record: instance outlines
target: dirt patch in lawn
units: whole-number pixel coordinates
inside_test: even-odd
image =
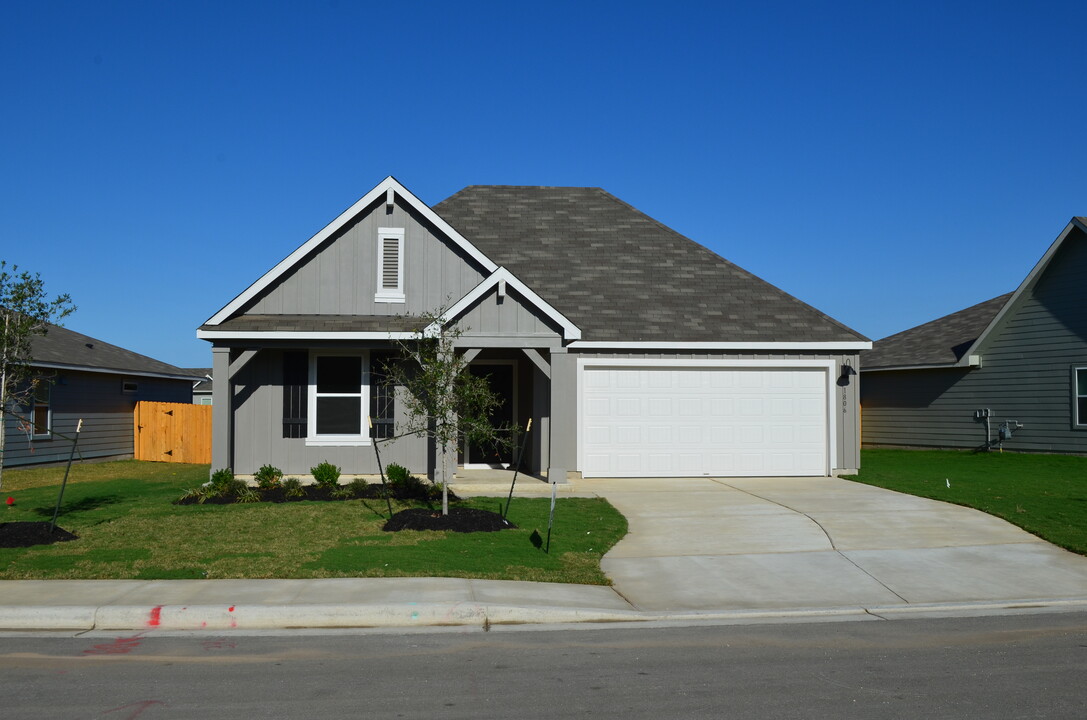
[[[515,529],[516,525],[503,518],[500,514],[485,510],[470,508],[456,507],[449,509],[449,514],[444,516],[439,512],[423,508],[413,508],[401,511],[393,515],[385,524],[382,529],[386,531],[415,530],[436,530],[466,533],[479,532],[492,532],[507,529]]]
[[[49,544],[77,539],[77,536],[59,527],[51,531],[51,523],[43,521],[30,521],[26,522],[12,522],[0,524],[0,548],[15,548]]]

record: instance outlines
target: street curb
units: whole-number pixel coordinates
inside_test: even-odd
[[[0,631],[196,631],[401,628],[474,626],[486,629],[492,626],[537,625],[735,624],[756,622],[890,620],[1015,613],[1087,611],[1087,597],[1073,599],[934,604],[875,607],[804,608],[775,610],[759,609],[701,612],[663,612],[621,611],[597,608],[535,607],[471,603],[405,603],[378,605],[339,604],[267,605],[128,605],[28,607],[0,606]]]

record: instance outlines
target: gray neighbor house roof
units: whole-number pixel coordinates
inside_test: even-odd
[[[895,367],[946,366],[957,363],[1008,301],[1014,293],[1008,293],[874,342],[872,350],[861,352],[861,371]]]
[[[583,330],[583,339],[594,341],[779,341],[844,342],[867,341],[864,336],[701,246],[597,187],[469,186],[433,207],[436,212],[489,258],[507,269]]]
[[[199,379],[188,371],[60,326],[49,324],[46,334],[32,339],[30,365],[37,367],[58,368],[181,379],[194,381]]]

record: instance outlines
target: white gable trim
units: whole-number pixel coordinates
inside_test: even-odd
[[[499,267],[441,315],[438,319],[424,330],[424,334],[433,335],[438,332],[438,327],[466,311],[493,288],[497,286],[511,288],[563,329],[563,339],[568,340],[580,340],[581,330],[557,310],[539,296],[504,267]]]
[[[318,246],[338,231],[368,206],[383,196],[387,199],[390,190],[401,198],[489,272],[493,272],[498,266],[480,251],[429,207],[415,196],[394,178],[389,176],[325,227],[265,274],[206,321],[205,325],[218,325],[227,319],[258,294],[298,264]]]
[[[869,350],[873,347],[871,341],[811,342],[743,342],[655,341],[633,342],[607,341],[579,341],[570,343],[569,349],[657,350],[809,350],[848,351]]]
[[[1024,292],[1035,284],[1065,240],[1072,230],[1077,228],[1087,233],[1087,227],[1074,217],[1056,239],[1009,299],[994,317],[958,362],[953,365],[957,367],[970,367],[970,355],[977,354],[983,343],[996,329],[1012,307],[1016,305]]]

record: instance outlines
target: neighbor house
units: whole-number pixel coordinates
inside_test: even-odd
[[[430,208],[390,176],[212,316],[197,332],[213,344],[214,408],[213,466],[248,475],[267,462],[299,476],[324,459],[342,467],[345,474],[377,473],[372,437],[390,438],[403,407],[370,370],[402,340],[410,340],[428,324],[423,314],[444,307],[443,323],[459,328],[458,350],[505,400],[501,420],[523,426],[533,420],[523,467],[559,483],[569,476],[823,476],[859,467],[857,353],[872,346],[865,337],[654,220],[599,188],[471,186]],[[433,473],[437,454],[418,437],[382,442],[382,461],[401,463],[413,471]],[[459,465],[498,466],[511,459],[475,448],[459,448]]]
[[[863,440],[866,445],[965,448],[1001,447],[1012,450],[1087,453],[1087,218],[1074,217],[1015,291],[876,342],[872,350],[862,354],[861,398],[863,409]]]
[[[213,377],[211,368],[187,368],[186,371],[194,375],[199,376],[200,379],[194,382],[192,388],[192,404],[207,405],[213,404]]]
[[[63,461],[69,458],[78,421],[83,420],[76,458],[130,458],[134,451],[133,409],[139,400],[187,403],[191,401],[192,383],[198,379],[185,370],[59,326],[49,325],[47,334],[33,338],[30,364],[42,381],[37,386],[34,399],[28,405],[9,408],[14,412],[4,416],[6,434],[2,460],[5,467]]]

